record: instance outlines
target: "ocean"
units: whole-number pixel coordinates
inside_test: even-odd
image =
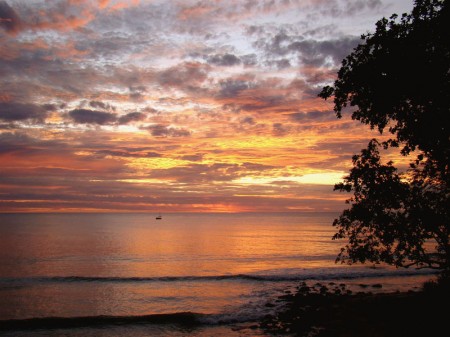
[[[343,282],[352,290],[382,292],[416,290],[426,281],[436,277],[430,270],[400,269],[384,266],[335,264],[335,259],[343,242],[330,240],[335,230],[331,225],[336,213],[239,214],[162,214],[162,220],[157,220],[155,214],[74,214],[0,214],[0,335],[15,336],[268,336],[257,327],[258,320],[280,308],[284,304],[276,300],[278,296],[294,291],[301,282],[319,283]]]

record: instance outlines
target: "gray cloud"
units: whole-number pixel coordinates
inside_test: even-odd
[[[106,156],[122,157],[131,158],[154,158],[163,157],[160,153],[148,151],[143,152],[139,151],[133,151],[122,149],[118,149],[116,150],[100,150],[95,152],[95,155]]]
[[[307,98],[316,99],[319,92],[323,89],[323,83],[327,81],[331,76],[327,77],[328,73],[323,75],[323,72],[318,71],[313,75],[308,77],[307,81],[302,79],[296,79],[291,82],[288,87],[291,90],[302,93],[302,98]],[[322,84],[322,85],[317,86],[316,83]],[[333,74],[334,76],[334,71]]]
[[[170,127],[161,124],[157,124],[144,128],[146,129],[150,132],[152,136],[159,137],[187,137],[191,135],[190,131],[189,131],[185,129]]]
[[[349,16],[353,16],[365,10],[370,10],[372,11],[382,6],[382,2],[379,0],[365,0],[341,1],[333,0],[331,1],[326,1],[319,9],[320,14],[329,16],[334,17],[345,15]]]
[[[270,66],[274,66],[278,69],[283,69],[291,67],[291,61],[288,59],[280,59],[278,60],[271,60],[267,61],[267,64]]]
[[[115,107],[114,107],[109,104],[98,101],[90,101],[89,104],[91,107],[99,109],[98,108],[105,110],[115,110]]]
[[[4,1],[0,1],[0,26],[8,32],[10,33],[14,33],[18,31],[19,30],[21,26],[21,22],[19,17],[13,8],[12,8]]]
[[[20,153],[33,151],[31,146],[32,138],[26,135],[21,133],[16,133],[6,132],[4,133],[0,133],[0,154],[11,153]]]
[[[48,115],[50,110],[54,108],[52,105],[40,105],[20,103],[10,102],[0,102],[0,120],[12,122],[13,121],[17,121],[32,120],[36,122],[43,122]]]
[[[262,92],[260,95],[252,97],[252,103],[245,103],[241,105],[241,109],[247,111],[255,111],[264,112],[262,111],[269,108],[273,108],[274,111],[284,111],[286,110],[291,111],[292,108],[289,104],[289,100],[285,96],[279,95],[265,95]]]
[[[191,62],[187,62],[170,68],[161,72],[158,77],[158,81],[161,85],[165,86],[182,88],[188,90],[192,90],[195,86],[199,86],[202,82],[206,80],[207,74],[208,66],[200,63]]]
[[[356,153],[358,153],[363,149],[367,147],[367,143],[365,141],[357,140],[340,141],[334,140],[328,141],[322,141],[315,144],[314,149],[318,151],[330,151],[330,153],[339,154],[345,154],[346,156],[350,156]]]
[[[243,124],[247,124],[252,125],[256,124],[256,123],[253,117],[249,116],[242,118],[240,122]]]
[[[257,55],[255,54],[248,54],[240,57],[240,59],[245,66],[253,66],[257,65]]]
[[[93,124],[104,125],[111,124],[117,121],[117,115],[114,113],[105,112],[101,111],[85,109],[76,109],[69,112],[69,116],[73,119],[74,122],[84,124]]]
[[[131,122],[143,121],[146,117],[146,114],[138,112],[133,112],[129,113],[120,117],[119,116],[118,123],[121,124],[127,124]]]
[[[247,81],[241,80],[228,79],[223,81],[219,82],[220,86],[220,90],[218,94],[219,98],[232,98],[238,96],[241,92],[246,90],[252,87],[253,85],[252,83]]]
[[[134,112],[128,113],[119,117],[116,113],[94,110],[80,108],[69,111],[69,116],[74,122],[82,124],[95,124],[99,125],[126,124],[145,120],[146,114],[139,112]],[[104,104],[104,103],[91,101],[89,105],[106,108],[110,106]]]
[[[283,123],[274,123],[272,126],[272,134],[275,136],[279,137],[284,136],[289,133],[290,129],[290,127],[282,124]]]
[[[223,105],[222,108],[224,111],[228,111],[234,113],[240,113],[241,109],[241,107],[235,103],[227,103]]]
[[[357,46],[360,41],[360,37],[350,37],[346,36],[336,40],[321,41],[313,40],[306,40],[293,42],[287,47],[289,51],[294,51],[298,53],[298,57],[304,64],[317,66],[321,66],[325,65],[327,58],[331,58],[336,66],[340,63],[351,50]]]
[[[69,99],[75,95],[78,97],[89,97],[91,88],[85,83],[105,84],[118,83],[121,78],[115,78],[97,67],[91,67],[85,64],[74,62],[68,62],[68,60],[58,56],[58,53],[63,51],[52,48],[43,49],[41,46],[24,48],[17,48],[17,44],[7,45],[4,48],[12,48],[14,57],[8,58],[9,57],[0,58],[0,67],[1,71],[0,84],[5,91],[13,93],[15,101],[26,102],[31,97],[45,97],[53,100],[57,98]],[[39,75],[39,81],[35,80],[37,75]],[[16,80],[20,77],[20,81]]]
[[[165,169],[164,170],[160,169],[152,170],[151,174],[152,178],[163,178],[169,176],[175,178],[177,182],[184,183],[202,183],[214,181],[231,181],[238,178],[244,174],[249,174],[249,172],[258,173],[275,167],[272,166],[246,162],[241,164],[213,163],[215,164],[192,164],[180,167]]]
[[[67,153],[67,145],[61,141],[55,140],[43,140],[36,138],[34,138],[24,133],[19,131],[13,132],[6,132],[0,133],[0,154],[8,153],[23,156],[28,156],[34,154],[40,154],[52,152],[53,153]]]
[[[128,89],[130,89],[130,93],[129,95],[132,100],[137,101],[143,101],[145,97],[144,94],[147,90],[147,88],[146,87],[141,85],[142,86],[132,86]]]
[[[306,65],[335,67],[340,64],[343,58],[360,42],[360,36],[344,35],[335,32],[330,36],[330,29],[333,27],[328,26],[318,27],[312,30],[306,30],[301,32],[291,27],[274,28],[270,26],[266,27],[254,27],[248,31],[249,35],[257,37],[253,44],[258,49],[264,51],[265,60],[265,64],[282,69],[291,66],[297,62]],[[318,40],[316,35],[324,35]]]
[[[202,161],[204,155],[202,154],[195,154],[191,155],[186,155],[181,157],[182,160],[192,161],[194,162],[198,161]]]
[[[153,205],[187,205],[178,211],[191,210],[191,204],[205,205],[207,211],[216,202],[250,209],[291,210],[301,205],[313,208],[319,203],[308,198],[313,192],[320,198],[330,194],[330,186],[300,186],[296,182],[278,181],[270,186],[235,184],[232,179],[247,176],[269,176],[278,174],[295,161],[283,160],[276,172],[264,172],[273,168],[253,163],[228,163],[230,149],[221,145],[224,136],[257,135],[261,137],[279,137],[288,133],[297,139],[300,154],[311,151],[305,167],[344,168],[351,162],[349,157],[365,145],[332,143],[335,135],[341,141],[342,129],[354,139],[362,138],[359,124],[354,128],[342,121],[327,122],[335,119],[333,112],[309,111],[320,101],[316,92],[335,78],[336,65],[352,48],[352,34],[359,34],[372,27],[379,13],[388,14],[400,1],[384,1],[383,13],[379,8],[380,0],[324,0],[158,1],[0,0],[0,152],[3,158],[0,180],[3,184],[1,210],[36,209],[150,210]],[[159,158],[185,160],[176,167],[158,169],[129,164],[136,158]],[[257,162],[273,160],[264,149],[242,147],[237,143],[238,157]],[[310,148],[301,141],[308,127],[326,140]],[[126,128],[102,130],[99,125],[117,126],[122,124],[132,124],[149,133],[138,136]],[[184,138],[192,135],[187,125],[196,131],[194,144]],[[281,158],[290,149],[274,149]],[[92,127],[73,128],[73,122]],[[320,70],[312,66],[326,64]],[[161,181],[152,185],[151,178]],[[313,157],[316,150],[321,156]]]
[[[325,121],[329,121],[337,119],[333,111],[319,111],[315,110],[317,111],[303,112],[298,112],[290,114],[289,115],[289,116],[293,121],[298,122]]]
[[[214,65],[223,66],[233,66],[241,64],[241,59],[236,56],[232,54],[227,53],[225,54],[219,54],[213,55],[207,58],[207,62]]]

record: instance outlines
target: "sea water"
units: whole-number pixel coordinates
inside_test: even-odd
[[[302,281],[327,283],[336,281],[345,283],[354,289],[382,284],[372,289],[378,291],[413,290],[434,276],[429,270],[397,270],[393,268],[368,265],[349,266],[335,263],[336,256],[344,242],[331,240],[335,230],[331,224],[337,213],[289,213],[285,214],[163,214],[161,220],[157,220],[154,214],[0,214],[0,334],[11,336],[266,336],[254,323],[283,304],[276,301],[277,297],[295,289]]]

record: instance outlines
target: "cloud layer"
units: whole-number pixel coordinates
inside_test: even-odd
[[[203,1],[123,0],[85,1],[81,0],[29,1],[0,1],[0,161],[0,212],[93,211],[243,212],[248,211],[334,211],[342,209],[344,196],[332,192],[332,183],[349,169],[352,154],[359,151],[375,134],[347,118],[336,120],[330,104],[316,97],[323,86],[333,81],[341,61],[360,41],[360,35],[374,29],[375,22],[383,16],[410,11],[413,1],[369,0],[348,1],[340,0]]]

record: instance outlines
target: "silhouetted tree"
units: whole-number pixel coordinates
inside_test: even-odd
[[[353,197],[346,201],[352,206],[343,212],[332,224],[338,228],[334,239],[348,238],[348,243],[337,256],[338,261],[350,263],[361,262],[385,262],[393,265],[406,267],[411,266],[436,268],[442,271],[442,275],[450,275],[450,170],[449,166],[450,142],[450,0],[416,0],[412,12],[399,17],[394,14],[388,19],[384,18],[377,22],[375,32],[362,36],[363,42],[344,59],[333,86],[325,86],[319,96],[325,99],[332,97],[334,101],[334,111],[339,119],[346,108],[351,111],[352,118],[377,129],[381,133],[388,131],[392,136],[381,144],[374,138],[360,154],[353,157],[353,167],[342,183],[335,184],[335,190],[353,192]],[[400,173],[391,162],[383,164],[380,157],[380,147],[386,148],[399,148],[401,154],[411,158],[410,168]]]

